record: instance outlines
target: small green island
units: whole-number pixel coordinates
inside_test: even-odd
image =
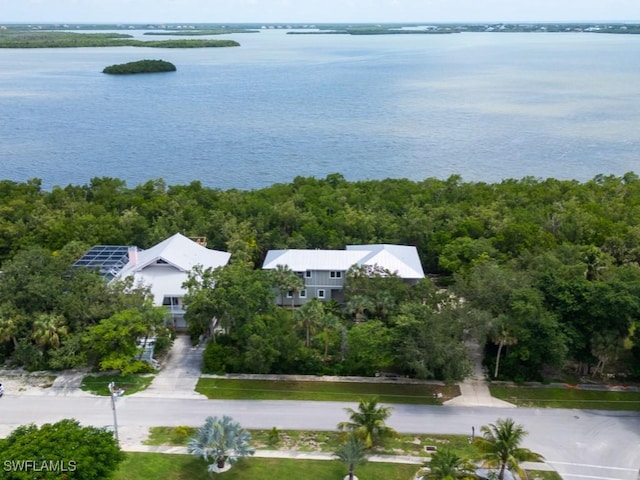
[[[176,71],[175,65],[169,62],[161,60],[142,60],[121,64],[117,64],[106,67],[103,69],[103,73],[112,74],[129,74],[150,73],[167,72]]]

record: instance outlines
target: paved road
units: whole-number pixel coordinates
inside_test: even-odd
[[[470,435],[472,425],[478,433],[480,426],[510,416],[523,425],[530,435],[525,439],[525,446],[543,454],[566,480],[637,480],[640,463],[640,414],[632,413],[547,409],[395,405],[389,424],[400,432],[411,433],[453,433]],[[275,426],[279,428],[332,430],[338,422],[346,419],[344,408],[356,405],[334,402],[261,401],[220,401],[195,398],[169,398],[132,396],[118,399],[117,413],[121,440],[135,442],[135,435],[150,426],[165,425],[183,425],[200,426],[207,415],[230,415],[245,427],[265,429]],[[19,425],[31,422],[42,423],[73,417],[85,424],[104,426],[112,425],[113,419],[109,399],[89,396],[62,396],[10,395],[0,399],[0,436]]]

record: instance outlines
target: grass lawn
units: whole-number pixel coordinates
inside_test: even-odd
[[[124,395],[134,394],[147,388],[153,379],[153,375],[89,375],[84,378],[80,387],[82,390],[87,391],[96,395],[109,396],[110,394],[108,387],[110,382],[114,382],[117,388],[124,389]]]
[[[575,388],[541,388],[490,386],[490,391],[493,396],[515,404],[519,406],[586,409],[615,410],[640,411],[640,392],[602,391],[586,390]]]
[[[327,461],[249,458],[240,461],[227,472],[214,476],[223,480],[249,479],[256,480],[293,479],[332,480],[343,478],[347,472],[346,466],[338,461]],[[147,453],[128,453],[127,457],[114,477],[115,480],[147,480],[151,479],[174,480],[209,480],[213,477],[206,471],[207,463],[188,455],[178,455]],[[376,463],[366,463],[356,467],[355,472],[362,478],[381,480],[406,480],[412,478],[419,467],[415,465]]]
[[[250,430],[253,447],[262,450],[292,450],[306,452],[334,452],[344,441],[344,433],[336,431],[307,431],[285,430],[277,431],[277,436],[273,435],[271,430]],[[468,437],[460,435],[400,434],[396,437],[386,439],[383,447],[375,447],[371,453],[382,455],[393,455],[430,456],[425,450],[425,446],[435,446],[439,449],[446,447],[451,449],[463,458],[471,458],[476,452],[474,447],[468,443]],[[197,428],[184,426],[177,427],[151,427],[149,439],[143,443],[149,445],[162,445],[185,446]]]
[[[409,384],[338,382],[293,381],[241,380],[230,379],[200,378],[195,390],[211,399],[293,400],[338,401],[357,402],[366,397],[378,397],[380,402],[389,403],[420,404],[440,405],[444,401],[459,395],[459,387],[455,385]],[[442,398],[434,398],[435,393],[442,393]]]

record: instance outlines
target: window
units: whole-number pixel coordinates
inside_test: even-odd
[[[312,278],[312,272],[309,270],[308,269],[305,273],[305,277],[308,278]]]
[[[317,297],[323,299],[321,298],[325,298],[325,290],[321,289],[320,288],[317,292]]]
[[[340,271],[331,271],[330,273],[330,277],[333,278],[341,278],[342,276],[342,272]]]
[[[301,290],[299,294],[299,298],[307,298],[307,294],[306,290]]]
[[[287,293],[286,297],[289,298],[293,298],[294,293],[293,290],[289,290]]]

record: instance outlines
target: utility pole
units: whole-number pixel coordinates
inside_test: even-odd
[[[114,433],[115,438],[119,443],[118,427],[116,409],[116,402],[117,398],[121,396],[125,391],[121,389],[117,389],[114,382],[110,382],[108,386],[111,396],[111,405],[113,413]]]

